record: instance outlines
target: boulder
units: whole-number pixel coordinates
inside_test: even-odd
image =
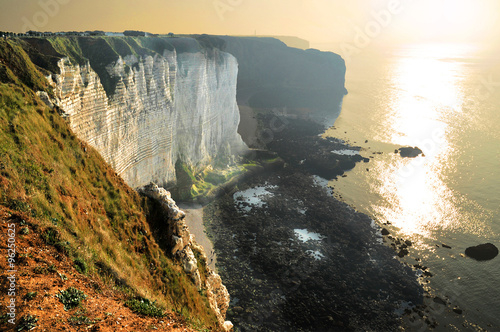
[[[491,260],[497,256],[499,252],[498,248],[494,245],[490,243],[485,243],[487,244],[481,244],[473,247],[469,247],[465,250],[465,254],[470,257],[479,261]]]
[[[225,321],[222,326],[224,331],[231,331],[233,327],[233,325],[231,321]]]
[[[183,264],[184,270],[186,273],[191,274],[195,273],[196,270],[197,272],[197,261],[190,247],[186,247],[181,253],[181,260]]]
[[[183,239],[174,235],[172,237],[172,242],[174,243],[171,253],[172,251],[172,255],[174,255],[178,252],[183,250],[185,246],[184,243]]]
[[[400,250],[398,254],[399,257],[401,258],[409,254],[409,251],[405,248],[404,248]]]
[[[421,153],[423,156],[423,151],[417,147],[402,147],[394,152],[399,151],[401,157],[410,158],[414,158],[420,155]]]
[[[433,301],[438,304],[445,305],[446,305],[446,301],[441,298],[436,296],[437,297],[434,297]]]

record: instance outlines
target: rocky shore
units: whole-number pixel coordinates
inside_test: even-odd
[[[273,140],[265,147],[276,152],[285,162],[283,168],[255,176],[239,184],[238,188],[222,196],[204,209],[204,218],[218,258],[217,269],[232,296],[227,315],[239,331],[358,331],[365,330],[386,331],[396,329],[400,324],[400,315],[403,307],[421,304],[423,300],[423,291],[413,270],[395,259],[395,251],[383,244],[381,231],[368,216],[357,212],[347,205],[333,198],[327,179],[339,176],[359,162],[369,162],[357,154],[357,148],[348,146],[337,140],[327,140],[318,136],[323,127],[301,120],[287,120],[286,126],[274,135]]]

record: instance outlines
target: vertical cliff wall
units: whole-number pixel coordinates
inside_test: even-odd
[[[31,45],[44,55],[51,54],[57,59],[57,70],[50,75],[56,98],[55,102],[67,117],[75,134],[96,148],[108,163],[133,187],[142,186],[152,181],[167,186],[175,181],[175,164],[178,159],[194,167],[207,164],[215,157],[234,153],[244,148],[244,144],[237,133],[239,114],[236,101],[236,89],[238,66],[235,57],[216,48],[198,43],[195,39],[187,38],[63,38],[50,40],[42,46],[40,41],[31,41]],[[52,46],[55,51],[47,51]]]

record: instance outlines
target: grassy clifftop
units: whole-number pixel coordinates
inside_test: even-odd
[[[106,67],[114,62],[120,57],[135,56],[139,57],[146,56],[163,55],[166,50],[171,51],[175,50],[179,53],[203,52],[212,55],[215,48],[222,48],[224,43],[221,39],[212,36],[202,35],[191,38],[149,37],[57,37],[43,38],[25,38],[20,41],[21,45],[36,65],[44,71],[57,72],[57,61],[64,57],[68,57],[73,64],[84,64],[88,61],[93,69],[98,75],[108,96],[113,94],[118,81],[117,77],[111,77]]]
[[[72,263],[76,274],[83,274],[113,294],[120,294],[123,304],[156,302],[159,307],[183,316],[192,326],[201,329],[216,329],[217,322],[203,291],[199,292],[177,262],[166,254],[162,238],[161,220],[153,213],[155,203],[140,196],[125,184],[94,150],[74,136],[68,125],[55,110],[48,108],[34,92],[40,90],[52,93],[45,80],[42,67],[49,70],[60,53],[71,54],[76,61],[82,54],[86,58],[93,56],[77,48],[81,41],[59,38],[48,45],[41,41],[36,46],[34,41],[0,40],[0,203],[2,211],[21,224],[21,220],[49,246],[55,248],[60,256]],[[32,266],[19,263],[17,275],[20,286],[25,280],[37,278],[43,283]],[[17,294],[19,314],[29,314],[30,306],[23,297],[32,290],[26,287],[20,287]],[[114,50],[125,49],[118,52],[137,52],[143,49],[140,45],[131,47],[131,42],[124,44],[117,39],[114,44],[105,43]],[[8,253],[5,240],[0,246],[3,260]],[[26,253],[27,248],[17,247],[16,260]],[[34,64],[28,55],[30,51],[39,54]],[[7,298],[2,296],[0,311],[5,309]],[[53,47],[40,56],[40,48],[49,46]],[[4,323],[5,312],[0,312],[0,325]],[[56,269],[47,269],[49,275],[58,273]],[[95,50],[103,48],[97,38]],[[6,294],[6,285],[2,284],[1,295]],[[66,289],[64,279],[60,289]],[[56,294],[45,294],[53,299]],[[36,323],[43,326],[43,319]],[[78,310],[86,307],[83,303]]]

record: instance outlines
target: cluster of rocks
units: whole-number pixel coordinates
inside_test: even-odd
[[[391,236],[387,229],[383,228],[382,231],[382,235],[387,235],[388,239],[392,240],[391,244],[390,244],[397,253],[398,257],[402,258],[410,253],[408,248],[412,246],[412,242],[409,240],[404,240],[400,238],[395,238]]]
[[[464,310],[452,302],[450,298],[441,296],[434,294],[433,290],[427,286],[426,289],[425,299],[423,303],[415,306],[405,308],[404,311],[406,324],[413,329],[427,328],[434,329],[441,323],[447,324],[446,320],[441,320],[437,317],[441,315],[445,307],[448,312],[463,317]],[[499,251],[495,245],[490,243],[486,243],[475,246],[469,247],[465,250],[465,255],[461,253],[461,257],[469,257],[478,261],[484,261],[493,259],[498,255]],[[381,233],[385,242],[393,249],[399,258],[403,258],[411,254],[410,249],[413,243],[409,240],[393,236],[387,228],[382,228]],[[434,275],[427,266],[422,263],[420,258],[415,258],[416,263],[412,263],[408,258],[403,261],[414,269],[419,277],[419,280],[422,285],[430,284],[430,278]],[[452,247],[444,243],[434,244],[436,248],[453,249]],[[464,320],[463,326],[477,327],[476,325]],[[388,222],[383,225],[391,225]]]
[[[259,121],[263,124],[272,123],[281,121],[283,124],[279,131],[275,132],[271,141],[266,143],[266,148],[277,153],[285,162],[301,170],[311,174],[317,175],[325,179],[333,179],[344,174],[344,172],[355,167],[356,163],[362,161],[366,163],[369,159],[363,157],[357,153],[350,155],[345,155],[333,153],[335,151],[346,151],[358,152],[360,148],[347,145],[343,141],[333,138],[324,138],[318,135],[324,130],[322,125],[316,123],[305,119],[297,119],[286,117],[276,120],[275,115],[259,115]]]
[[[217,317],[219,322],[225,331],[230,331],[234,325],[230,321],[225,320],[227,310],[229,306],[230,296],[219,275],[212,270],[207,263],[207,258],[204,249],[194,241],[194,235],[190,233],[189,229],[184,220],[186,215],[183,211],[179,209],[175,202],[171,197],[170,192],[160,187],[153,183],[151,183],[138,190],[143,194],[159,202],[167,217],[167,235],[170,240],[171,253],[174,257],[178,257],[181,262],[185,272],[190,275],[198,290],[206,289],[207,296],[211,307]],[[203,283],[198,266],[198,262],[193,251],[201,252],[207,273],[206,282]]]

